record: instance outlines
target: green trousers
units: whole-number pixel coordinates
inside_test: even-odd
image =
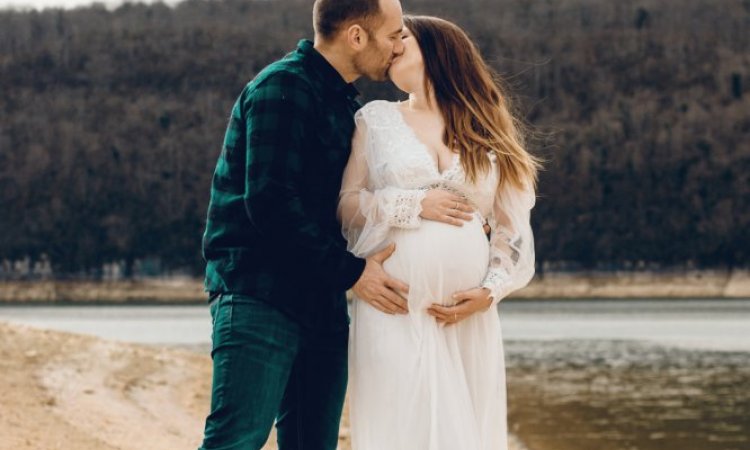
[[[272,426],[276,422],[279,450],[333,450],[337,447],[339,425],[346,390],[348,329],[329,333],[315,332],[302,328],[286,316],[267,304],[249,297],[235,294],[223,294],[213,301],[210,306],[213,322],[212,349],[213,369],[211,411],[206,420],[203,444],[199,450],[260,450],[267,440]]]

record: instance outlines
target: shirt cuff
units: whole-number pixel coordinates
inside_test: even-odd
[[[366,263],[366,259],[359,258],[348,252],[347,251],[339,271],[340,275],[339,279],[341,283],[339,287],[343,290],[348,290],[358,281],[364,271]]]

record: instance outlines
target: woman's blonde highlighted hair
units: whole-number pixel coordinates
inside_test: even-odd
[[[486,65],[477,48],[464,31],[453,23],[436,17],[405,15],[403,24],[411,32],[418,44],[423,56],[425,73],[425,92],[433,92],[445,123],[443,141],[448,147],[459,152],[461,162],[469,180],[475,183],[478,174],[487,172],[490,168],[489,153],[496,154],[502,187],[507,183],[520,189],[535,188],[541,161],[526,151],[522,123],[512,114],[509,100],[502,90],[499,76]]]

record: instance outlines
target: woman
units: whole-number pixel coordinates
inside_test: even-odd
[[[397,250],[384,264],[385,271],[409,284],[407,315],[384,314],[388,310],[354,299],[350,342],[351,424],[354,450],[495,450],[507,448],[505,377],[500,323],[494,305],[511,292],[526,285],[534,274],[533,239],[529,219],[534,202],[538,161],[525,151],[518,125],[510,113],[507,102],[477,50],[464,32],[452,23],[437,18],[405,16],[404,53],[393,62],[388,74],[397,87],[410,95],[407,101],[399,103],[373,101],[356,114],[357,129],[342,185],[339,214],[351,252],[364,257],[394,242]],[[483,228],[486,219],[491,229],[489,243]]]

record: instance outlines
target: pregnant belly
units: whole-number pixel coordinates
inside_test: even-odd
[[[396,245],[395,253],[384,263],[384,269],[391,275],[408,283],[410,287],[409,300],[410,306],[426,306],[432,303],[453,304],[451,296],[454,292],[479,287],[486,273],[489,259],[489,245],[482,227],[482,222],[476,214],[474,219],[460,227],[433,221],[423,220],[419,228],[406,230],[398,229],[393,232],[392,238]]]

